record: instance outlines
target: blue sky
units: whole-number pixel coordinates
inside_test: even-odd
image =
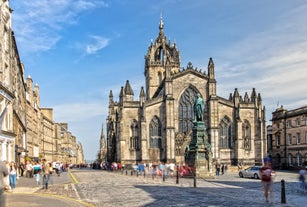
[[[191,1],[185,0],[78,0],[11,0],[10,5],[13,10],[12,19],[12,27],[14,31],[21,60],[25,66],[25,79],[29,74],[40,87],[41,107],[49,107],[54,109],[54,121],[59,122],[67,122],[71,131],[83,145],[84,155],[87,160],[94,160],[97,154],[102,124],[105,128],[105,120],[107,116],[109,91],[113,89],[114,99],[118,100],[119,89],[129,79],[137,100],[140,89],[144,84],[144,58],[151,40],[157,38],[160,15],[162,10],[165,34],[170,41],[176,43],[181,55],[181,66],[185,68],[190,60],[194,66],[205,71],[210,57],[214,60],[218,95],[225,98],[237,88],[243,97],[246,91],[250,95],[253,87],[261,95],[267,110],[267,124],[270,124],[271,115],[278,103],[288,110],[306,105],[307,101],[306,91],[307,85],[307,28],[305,24],[307,17],[307,2],[302,0],[270,0],[247,1],[241,0],[222,0],[218,1],[200,0]]]

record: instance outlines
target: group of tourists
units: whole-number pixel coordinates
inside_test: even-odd
[[[149,174],[153,176],[162,176],[162,175],[171,177],[175,175],[176,171],[178,171],[179,176],[183,177],[184,176],[192,175],[194,170],[190,167],[184,164],[179,164],[164,162],[150,162],[148,163],[140,162],[130,165],[129,163],[129,166],[124,164],[114,162],[110,163],[106,162],[101,162],[99,168],[103,170],[111,171],[115,172],[117,171],[132,170],[132,172],[136,172],[140,175],[146,173],[144,174]],[[93,165],[92,169],[99,169]]]
[[[21,163],[18,167],[14,161],[9,162],[7,161],[3,161],[3,166],[5,166],[3,175],[0,178],[3,184],[3,190],[9,192],[13,192],[16,186],[17,180],[19,177],[34,178],[37,186],[43,185],[42,186],[43,188],[48,189],[48,185],[50,176],[53,172],[59,176],[65,169],[64,165],[62,163],[58,162],[47,162],[45,158],[41,161],[26,161],[25,163]],[[5,175],[6,173],[5,173],[7,169],[7,175]]]
[[[58,174],[56,175],[60,176],[61,172],[65,171],[65,167],[63,164],[63,163],[55,161],[53,162],[48,162],[44,159],[43,158],[42,162],[36,161],[31,161],[33,162],[27,161],[25,165],[26,177],[33,178],[34,176],[37,185],[38,187],[41,183],[42,184],[43,188],[48,189],[48,185],[50,177],[53,173]]]
[[[217,176],[223,175],[227,172],[228,166],[229,165],[225,164],[217,162],[215,165],[216,173]]]

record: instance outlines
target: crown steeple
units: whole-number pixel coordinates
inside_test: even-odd
[[[151,99],[155,93],[161,83],[165,78],[166,72],[170,74],[179,72],[180,64],[180,54],[175,44],[171,44],[167,39],[164,33],[164,23],[162,19],[162,14],[160,14],[159,29],[159,33],[157,37],[154,42],[152,40],[148,50],[147,55],[145,55],[145,68],[144,72],[146,79],[146,93],[147,99]],[[169,71],[165,71],[167,67]]]

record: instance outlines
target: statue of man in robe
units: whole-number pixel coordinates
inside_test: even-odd
[[[199,93],[198,92],[197,97],[194,103],[194,120],[198,122],[199,121],[203,121],[203,116],[204,112],[205,104]]]

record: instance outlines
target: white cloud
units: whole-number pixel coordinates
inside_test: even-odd
[[[100,50],[106,47],[107,46],[108,46],[110,40],[107,38],[99,36],[90,36],[91,40],[91,43],[90,43],[85,46],[85,50],[86,54],[94,54]]]
[[[61,32],[65,26],[72,24],[76,24],[78,20],[78,15],[83,12],[100,7],[105,7],[109,6],[103,1],[93,0],[84,1],[86,0],[32,0],[30,1],[13,1],[9,3],[13,9],[19,11],[12,14],[12,24],[13,30],[19,31],[16,35],[19,49],[24,53],[45,51],[51,49],[61,38]]]
[[[89,102],[91,103],[82,102],[66,103],[68,102],[65,103],[61,105],[57,105],[53,106],[54,112],[54,114],[56,122],[63,122],[61,121],[68,122],[77,122],[81,120],[89,120],[93,117],[106,115],[107,113],[108,106],[104,105],[100,102]]]
[[[218,89],[227,99],[229,94],[236,87],[240,89],[240,95],[244,95],[245,91],[249,93],[254,86],[257,92],[261,93],[264,103],[267,107],[267,119],[271,119],[271,112],[275,110],[278,102],[289,109],[302,106],[307,104],[305,92],[307,87],[306,76],[307,78],[307,29],[304,25],[303,19],[306,19],[306,15],[305,10],[307,6],[304,5],[300,7],[283,14],[276,23],[271,26],[269,30],[251,34],[244,39],[221,51],[219,54],[219,61],[224,62],[216,70],[216,77],[218,81]],[[229,93],[227,89],[231,90]]]

